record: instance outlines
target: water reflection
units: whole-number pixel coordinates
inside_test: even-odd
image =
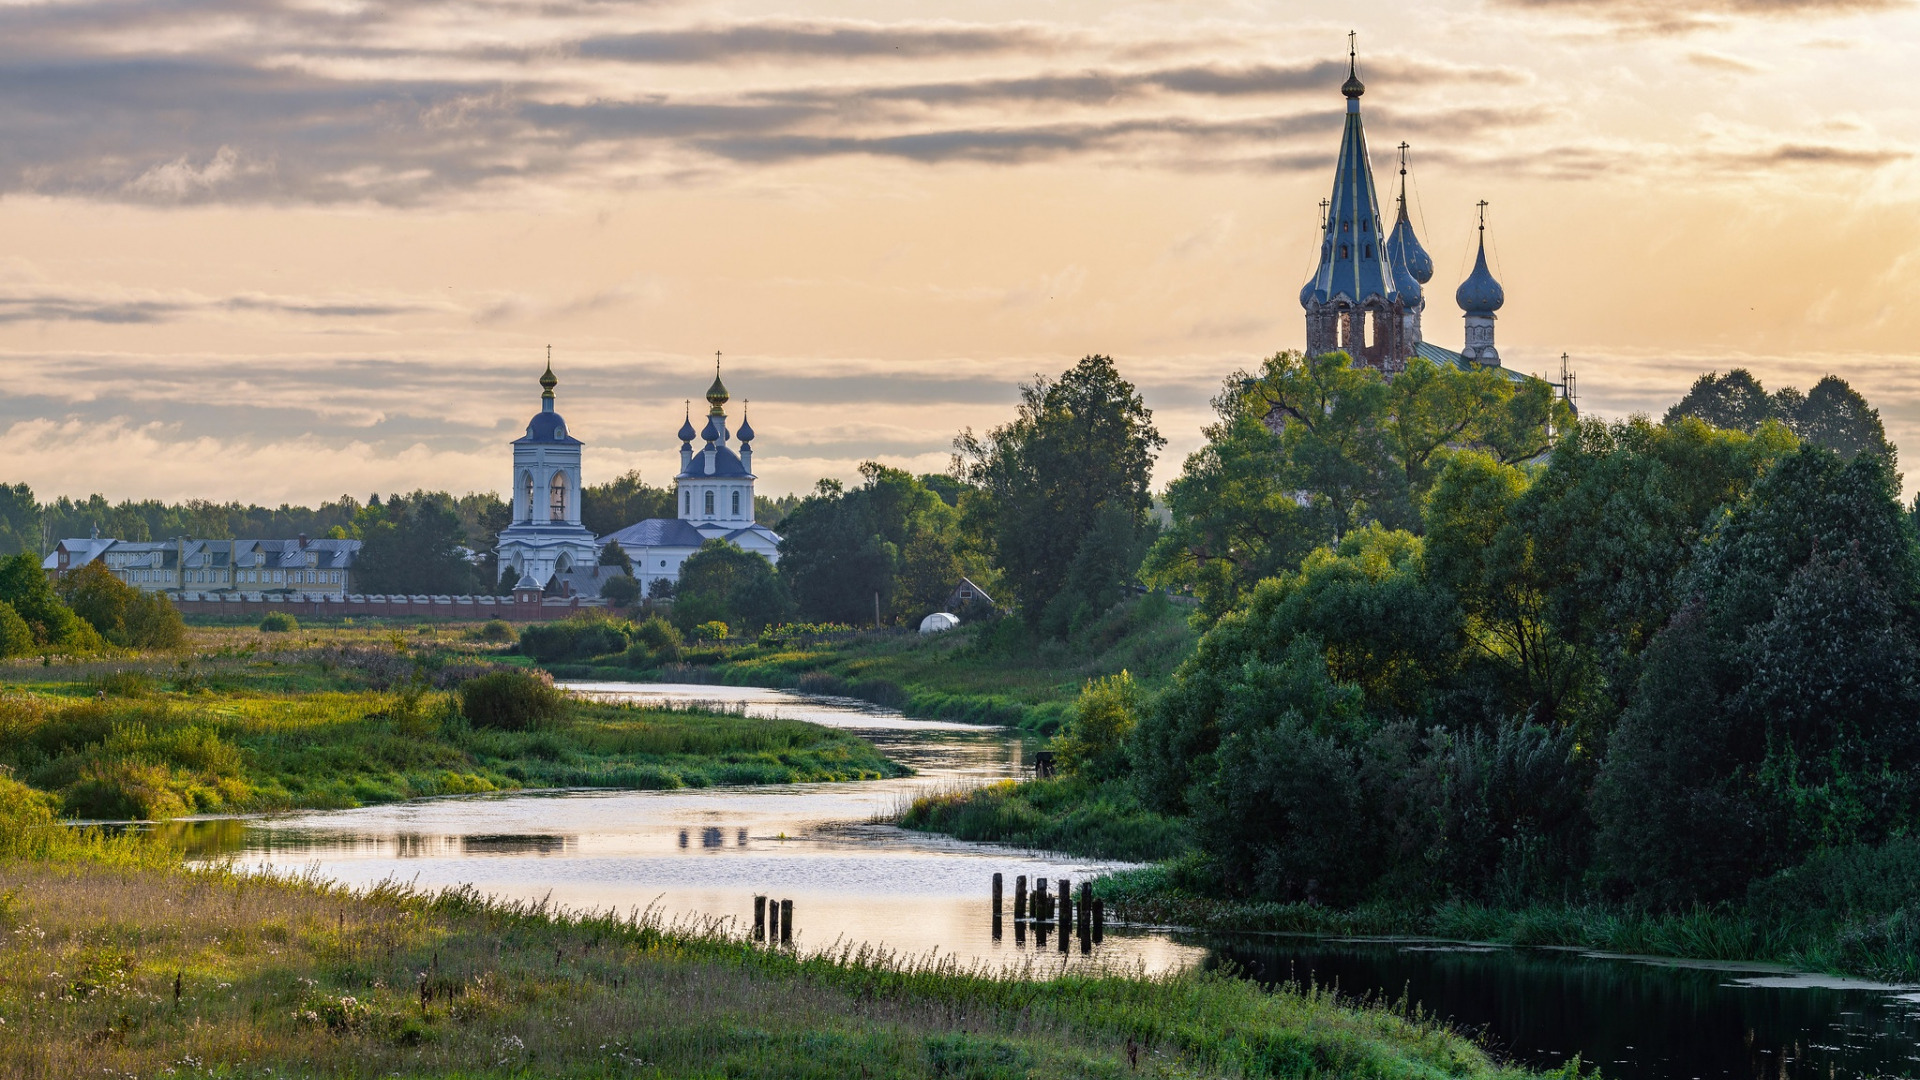
[[[1265,982],[1310,982],[1384,1000],[1405,1000],[1484,1036],[1490,1046],[1524,1064],[1555,1068],[1576,1053],[1612,1080],[1853,1078],[1920,1073],[1920,1003],[1900,988],[1808,978],[1755,967],[1667,964],[1565,951],[1500,949],[1429,942],[1334,941],[1277,937],[1207,939],[1094,921],[1083,937],[1081,882],[1113,864],[1036,855],[904,831],[882,822],[923,791],[1020,775],[1024,745],[1004,732],[908,719],[861,703],[826,702],[750,688],[595,685],[594,693],[643,702],[713,700],[759,715],[791,716],[859,731],[919,775],[881,782],[646,792],[533,792],[420,801],[388,807],[160,825],[198,860],[229,857],[246,866],[309,870],[354,886],[395,878],[425,888],[469,884],[493,896],[622,911],[653,906],[669,916],[719,916],[752,933],[755,897],[791,903],[791,922],[766,931],[805,950],[866,942],[915,956],[933,952],[971,962],[1024,965],[1041,974],[1088,962],[1160,970],[1229,965]],[[1012,904],[993,904],[991,877],[1013,883]]]
[[[1345,941],[1272,936],[1255,939],[1215,939],[1206,964],[1214,968],[1229,965],[1262,982],[1333,987],[1347,995],[1412,1002],[1460,1027],[1483,1034],[1491,1049],[1519,1063],[1555,1068],[1576,1054],[1611,1078],[1813,1078],[1912,1075],[1920,1064],[1920,1006],[1879,983],[1789,975],[1763,965],[1678,963],[1560,949],[1510,949],[1428,942]]]

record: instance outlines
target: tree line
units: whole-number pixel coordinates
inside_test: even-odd
[[[1666,907],[1740,899],[1755,882],[1832,851],[1873,851],[1905,835],[1920,806],[1920,546],[1878,415],[1836,378],[1806,396],[1770,395],[1765,413],[1713,411],[1732,377],[1706,377],[1662,422],[1577,420],[1495,392],[1479,406],[1450,373],[1421,371],[1406,390],[1333,358],[1283,354],[1225,386],[1208,440],[1168,492],[1174,519],[1145,564],[1147,578],[1194,590],[1205,634],[1165,691],[1149,699],[1099,685],[1060,741],[1067,760],[1097,778],[1122,781],[1151,806],[1188,822],[1198,852],[1180,871],[1196,887],[1253,898],[1404,905],[1460,899],[1502,904],[1595,897]],[[1536,417],[1554,425],[1550,450],[1522,429]]]

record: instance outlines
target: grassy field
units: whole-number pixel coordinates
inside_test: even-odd
[[[21,780],[56,796],[64,813],[85,818],[162,818],[189,814],[354,806],[419,797],[533,787],[650,788],[880,778],[905,771],[855,736],[809,724],[695,709],[657,709],[574,701],[563,719],[526,732],[476,728],[466,722],[451,687],[488,664],[491,653],[450,648],[465,639],[457,627],[401,636],[348,628],[267,636],[243,628],[197,629],[198,650],[184,657],[125,659],[64,665],[18,664],[0,669],[0,764]]]
[[[1005,618],[930,636],[903,630],[868,631],[803,642],[754,642],[689,652],[689,662],[625,676],[780,687],[856,697],[904,710],[914,716],[1021,727],[1041,735],[1053,734],[1065,719],[1067,709],[1088,679],[1126,670],[1148,687],[1159,687],[1192,649],[1196,638],[1187,621],[1188,610],[1157,595],[1127,601],[1069,641],[1035,638],[1017,619]],[[563,667],[556,672],[607,677],[604,668]]]
[[[358,895],[308,880],[250,878],[162,865],[176,856],[155,844],[44,831],[53,819],[17,784],[0,779],[0,1078],[84,1076],[739,1077],[1244,1077],[1473,1078],[1526,1076],[1492,1063],[1476,1044],[1424,1018],[1339,1002],[1326,993],[1273,992],[1215,973],[1163,977],[994,971],[866,953],[811,955],[749,943],[725,924],[668,926],[645,914],[570,914],[489,902],[467,891],[427,895],[389,886]]]

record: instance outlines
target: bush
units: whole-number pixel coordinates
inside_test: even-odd
[[[660,615],[654,615],[630,629],[631,642],[626,655],[627,663],[634,667],[649,667],[677,662],[681,658],[683,639],[679,631]]]
[[[144,592],[122,581],[100,564],[93,563],[63,576],[55,587],[62,601],[109,642],[122,647],[164,649],[179,648],[187,640],[184,621],[168,599],[161,594]]]
[[[724,622],[715,620],[700,623],[693,628],[692,633],[694,640],[703,642],[727,640],[729,634],[729,626]]]
[[[7,602],[0,600],[0,657],[25,655],[34,651],[35,641],[32,629]]]
[[[264,632],[290,632],[298,629],[297,620],[290,614],[283,612],[270,612],[264,617],[259,625],[259,629]]]
[[[509,622],[497,618],[488,621],[479,628],[476,635],[479,640],[494,643],[514,643],[520,637]]]
[[[611,577],[601,585],[600,596],[615,605],[623,607],[631,605],[640,598],[640,584],[632,577],[624,575]]]
[[[516,731],[535,730],[561,722],[568,714],[568,699],[544,673],[533,673],[515,670],[500,670],[467,681],[458,691],[461,712],[475,728]]]
[[[1125,743],[1137,722],[1142,697],[1140,689],[1129,673],[1124,670],[1117,675],[1089,680],[1079,695],[1072,717],[1053,747],[1060,765],[1068,773],[1082,773],[1094,780],[1110,778],[1127,770]]]
[[[627,630],[629,623],[611,621],[603,616],[576,616],[562,621],[531,624],[520,631],[519,646],[522,653],[544,663],[590,658],[623,652],[628,646]]]

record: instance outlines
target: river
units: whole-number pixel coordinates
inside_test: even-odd
[[[1021,852],[901,830],[885,821],[920,793],[1019,776],[1023,744],[1002,730],[915,719],[859,702],[750,688],[664,684],[574,683],[575,693],[637,702],[709,702],[856,731],[917,774],[889,781],[641,792],[561,791],[435,799],[360,809],[203,821],[185,827],[193,858],[232,858],[245,867],[312,872],[354,886],[395,879],[427,888],[469,884],[493,896],[596,909],[656,909],[669,919],[750,918],[755,894],[793,900],[796,944],[807,950],[873,943],[904,956],[951,956],[965,963],[1030,965],[1037,973],[1090,964],[1155,972],[1225,964],[1262,982],[1315,982],[1351,994],[1407,1001],[1476,1033],[1501,1055],[1538,1067],[1558,1066],[1574,1054],[1619,1080],[1822,1077],[1830,1080],[1920,1073],[1920,988],[1800,975],[1763,965],[1707,964],[1561,950],[1496,948],[1425,940],[1344,940],[1265,935],[1206,937],[1161,929],[1108,926],[1104,940],[1086,952],[1039,939],[1007,919],[996,934],[989,912],[989,875],[1003,873],[1010,911],[1014,875],[1078,881],[1122,864]]]

